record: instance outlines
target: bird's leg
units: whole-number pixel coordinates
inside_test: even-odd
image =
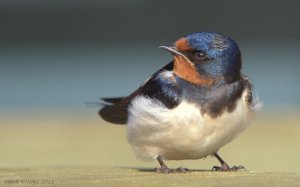
[[[167,167],[163,160],[161,156],[158,156],[157,159],[161,167],[159,168],[155,168],[155,171],[159,173],[168,173],[166,174],[173,172],[171,173],[185,172],[189,170],[186,168],[180,167],[176,169],[171,169]]]
[[[164,162],[161,156],[158,156],[157,159],[160,165],[160,168],[155,168],[156,172],[161,173],[170,173],[171,171],[172,170],[168,168]]]
[[[248,171],[244,168],[245,167],[240,165],[238,166],[234,166],[230,168],[228,164],[216,153],[213,155],[218,159],[221,164],[220,168],[219,166],[215,166],[211,169],[214,171]]]

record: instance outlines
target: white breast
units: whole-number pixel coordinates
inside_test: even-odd
[[[212,118],[209,115],[201,115],[200,108],[193,104],[183,100],[175,109],[168,109],[162,105],[159,101],[147,98],[148,97],[141,96],[134,99],[129,109],[129,116],[127,126],[127,135],[129,143],[133,146],[134,151],[139,158],[146,160],[156,159],[160,155],[165,159],[175,160],[188,159],[197,159],[205,157],[218,151],[223,146],[232,140],[246,128],[249,121],[252,117],[255,111],[247,105],[245,101],[246,90],[244,92],[241,99],[237,101],[237,105],[234,111],[230,113],[224,112],[220,117]]]

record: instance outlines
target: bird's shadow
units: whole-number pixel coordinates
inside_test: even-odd
[[[128,167],[124,166],[126,167],[119,167],[122,168],[127,169],[131,169],[141,172],[151,172],[151,173],[155,172],[155,168],[151,168],[137,167]],[[186,172],[210,172],[213,170],[203,169],[190,169]]]

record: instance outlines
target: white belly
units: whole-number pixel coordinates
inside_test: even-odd
[[[155,159],[160,155],[165,159],[173,160],[192,159],[197,159],[205,157],[218,151],[223,146],[232,140],[246,128],[249,121],[253,115],[253,111],[246,103],[244,98],[246,93],[245,91],[242,98],[237,101],[237,105],[234,111],[230,113],[224,112],[220,117],[212,118],[207,115],[202,115],[199,107],[185,101],[182,101],[175,109],[168,109],[164,107],[157,101],[144,97],[139,97],[133,100],[130,108],[129,109],[129,117],[127,125],[127,135],[129,143],[132,145],[135,152],[138,157],[145,160],[150,160]]]

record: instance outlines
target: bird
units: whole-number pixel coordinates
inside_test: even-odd
[[[173,170],[166,165],[165,160],[202,159],[212,155],[220,162],[221,166],[213,166],[212,171],[246,171],[245,167],[240,165],[231,167],[219,156],[218,152],[222,147],[230,142],[246,129],[259,109],[259,104],[252,96],[252,85],[250,79],[241,72],[242,66],[242,58],[240,50],[237,44],[232,38],[216,32],[202,31],[189,34],[179,38],[173,45],[158,47],[172,54],[173,60],[153,74],[132,93],[125,97],[102,98],[103,106],[99,111],[99,115],[106,121],[115,124],[127,125],[127,139],[138,159],[146,160],[157,160],[160,166],[154,169],[160,173],[185,172],[190,169],[181,167]]]

